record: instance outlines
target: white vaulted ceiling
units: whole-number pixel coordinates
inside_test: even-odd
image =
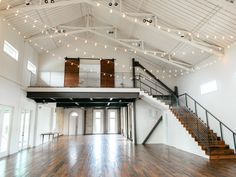
[[[162,66],[173,68],[174,67],[187,69],[192,68],[201,62],[214,55],[218,57],[224,54],[225,49],[229,48],[231,44],[235,42],[236,36],[236,3],[223,0],[55,0],[55,3],[44,4],[44,0],[39,5],[39,0],[31,0],[31,5],[25,6],[25,0],[0,0],[0,15],[10,23],[15,28],[37,49],[39,53],[48,52],[64,45],[69,44],[77,38],[80,40],[89,40],[106,45],[117,47],[128,51],[134,53],[142,58],[155,62]],[[152,23],[148,24],[143,22],[143,19],[152,19]],[[66,30],[58,34],[57,30]],[[108,31],[113,31],[115,34],[108,34]],[[118,6],[114,6],[114,2],[118,2]],[[112,2],[113,6],[107,5]],[[138,44],[143,44],[139,48]],[[99,27],[95,29],[90,27]]]

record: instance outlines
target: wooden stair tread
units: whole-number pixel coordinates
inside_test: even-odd
[[[188,112],[183,108],[179,108],[177,109],[172,107],[171,110],[178,120],[187,131],[203,150],[205,151],[206,155],[210,155],[210,159],[236,159],[236,155],[234,151],[234,150],[229,148],[229,145],[225,144],[225,142],[221,140],[221,138],[217,136],[217,133],[216,133],[205,124],[201,119],[197,117],[197,115],[192,112]],[[209,154],[209,150],[210,148],[210,152]]]
[[[216,150],[211,150],[210,153],[210,155],[222,155],[220,154],[225,155],[234,155],[234,150],[230,149],[214,149]],[[209,152],[206,153],[209,154]]]
[[[212,155],[210,156],[210,160],[214,160],[227,159],[236,159],[236,155],[235,154],[233,155]]]

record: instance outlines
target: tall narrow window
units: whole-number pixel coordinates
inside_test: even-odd
[[[103,115],[103,110],[94,110],[93,115],[93,132],[94,134],[98,134],[103,133],[103,124],[104,124],[103,122],[104,118],[103,120],[104,113]]]
[[[27,69],[31,72],[36,75],[37,69],[36,67],[32,62],[28,61],[27,65]]]
[[[19,54],[18,50],[13,47],[10,43],[5,40],[4,43],[4,48],[3,49],[5,53],[6,53],[14,59],[18,61],[18,58]]]
[[[101,112],[96,112],[95,115],[96,122],[95,120],[96,127],[94,128],[96,128],[95,132],[98,133],[102,132],[101,131]]]
[[[108,117],[109,115],[108,119],[109,117],[108,122],[108,132],[111,133],[117,133],[117,111],[113,110],[109,110],[109,112]]]

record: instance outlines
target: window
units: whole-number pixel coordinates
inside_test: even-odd
[[[101,118],[101,112],[95,112],[95,117],[99,119]]]
[[[109,111],[109,133],[117,133],[116,126],[117,128],[116,115],[116,111]]]
[[[216,91],[217,89],[217,85],[216,80],[212,80],[214,81],[211,81],[200,86],[202,96],[204,94],[205,94]]]
[[[11,44],[6,41],[4,41],[4,49],[3,49],[5,53],[6,53],[14,59],[18,61],[18,57],[19,53],[17,49],[14,48]]]
[[[27,69],[34,74],[36,74],[37,69],[35,65],[29,61],[28,60]]]

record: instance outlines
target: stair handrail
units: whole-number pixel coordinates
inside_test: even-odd
[[[143,82],[139,79],[141,78],[137,79],[135,80],[137,80],[142,84],[147,86],[150,90],[149,94],[150,93],[152,96],[152,90],[153,90],[161,94],[161,95],[165,95],[164,94],[155,88],[154,88],[146,83]],[[141,86],[140,84],[140,89],[143,89]]]
[[[150,96],[151,95],[154,96],[153,91],[157,93],[160,93],[162,97],[163,96],[169,96],[170,99],[169,99],[171,102],[171,106],[176,105],[180,104],[179,103],[178,97],[174,94],[169,92],[169,91],[162,88],[160,88],[164,90],[168,93],[170,94],[168,95],[166,95],[161,92],[161,91],[156,88],[154,88],[147,83],[143,82],[142,83],[141,76],[139,73],[138,77],[136,74],[134,81],[135,79],[135,87],[137,87],[141,89],[139,90],[143,90],[148,92]],[[144,84],[147,88],[142,87]],[[167,100],[165,99],[163,98],[163,100]],[[138,83],[139,81],[139,85]]]
[[[171,95],[176,95],[174,96],[178,97],[178,94],[171,89],[165,84],[160,80],[157,78],[156,78],[154,74],[147,69],[141,64],[133,58],[133,71],[135,72],[135,68],[134,70],[135,67],[139,67],[146,73],[154,79],[161,85],[171,93]],[[133,73],[134,75],[136,74],[134,73]]]
[[[159,85],[157,84],[159,83],[156,83],[151,80],[146,76],[140,73],[137,75],[136,74],[136,79],[138,76],[139,80],[141,78],[143,78],[154,85],[155,86],[156,86],[162,89],[163,90],[167,91],[168,93],[168,90],[167,90],[163,87]]]
[[[189,109],[190,109],[188,105],[188,98],[190,98],[194,103],[194,109],[196,116],[198,116],[197,105],[199,106],[205,111],[206,115],[206,122],[208,129],[209,127],[209,121],[208,114],[212,116],[215,120],[217,120],[220,125],[220,128],[221,140],[224,140],[223,133],[222,125],[223,126],[226,128],[233,134],[233,138],[235,150],[236,152],[236,137],[235,139],[236,133],[218,118],[209,111],[202,105],[196,100],[193,97],[186,93],[183,94],[179,95],[179,101],[180,99],[180,98],[184,96],[185,98],[185,106]]]

